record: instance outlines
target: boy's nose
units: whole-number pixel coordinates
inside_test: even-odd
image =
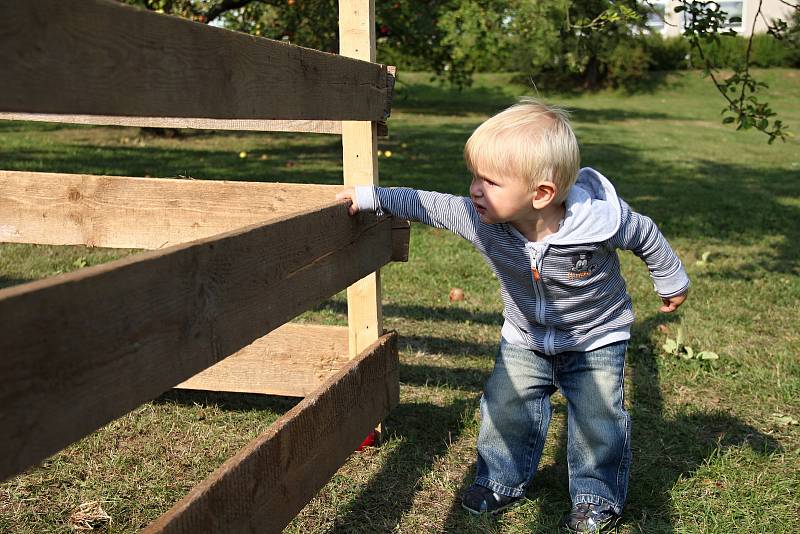
[[[482,191],[480,187],[479,182],[475,180],[473,180],[470,186],[470,195],[473,197],[478,197],[482,195]]]

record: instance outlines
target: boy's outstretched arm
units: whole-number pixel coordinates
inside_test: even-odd
[[[614,239],[616,246],[620,248],[630,250],[644,261],[650,272],[656,292],[661,296],[662,304],[658,311],[669,313],[674,312],[687,298],[690,281],[680,260],[668,243],[654,222],[650,218],[635,212],[620,198],[621,212],[621,222],[620,227]]]
[[[347,187],[336,195],[336,199],[352,201],[348,212],[352,215],[360,211],[377,212],[380,216],[385,212],[402,219],[421,222],[426,225],[447,229],[469,241],[474,242],[480,220],[469,198],[443,193],[419,190],[405,187],[394,187],[390,188],[371,186]]]

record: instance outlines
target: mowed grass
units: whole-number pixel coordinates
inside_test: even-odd
[[[652,217],[681,256],[693,282],[690,298],[677,315],[661,315],[645,266],[629,252],[620,255],[638,315],[628,355],[627,402],[633,417],[634,461],[623,532],[794,532],[800,496],[800,373],[798,325],[800,321],[800,143],[797,138],[770,146],[755,132],[734,132],[720,123],[721,102],[709,81],[691,73],[672,76],[650,93],[548,94],[539,96],[571,108],[585,163],[609,176],[632,207]],[[382,447],[355,454],[288,528],[287,532],[551,532],[567,507],[565,405],[559,394],[543,462],[522,506],[496,519],[473,518],[460,509],[459,496],[473,479],[478,403],[483,383],[491,369],[502,320],[497,283],[476,252],[450,233],[415,225],[412,235],[410,261],[383,269],[385,326],[401,334],[401,403],[386,420],[387,438]],[[80,504],[97,500],[111,517],[111,532],[133,532],[147,524],[296,402],[284,398],[174,391],[126,415],[20,476],[0,484],[0,533],[70,532],[69,517]],[[180,139],[143,138],[136,129],[96,128],[25,123],[0,123],[0,169],[207,179],[341,183],[340,145],[336,137],[245,133],[193,132]],[[466,194],[469,180],[461,158],[463,143],[477,124],[521,95],[536,92],[504,75],[479,76],[475,87],[458,93],[429,82],[426,74],[401,74],[388,138],[380,144],[393,155],[381,159],[381,183]],[[1,245],[0,287],[103,262],[130,253],[73,247]],[[776,70],[757,73],[771,85],[769,100],[784,120],[800,132],[800,71]],[[681,327],[693,349],[718,352],[717,361],[686,360],[662,353],[661,345]],[[339,294],[300,319],[342,325],[346,318],[344,297]],[[464,288],[465,301],[450,304],[448,294],[451,287]]]

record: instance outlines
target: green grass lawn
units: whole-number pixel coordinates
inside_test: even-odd
[[[709,81],[691,73],[672,76],[649,93],[545,94],[542,98],[570,107],[586,164],[610,177],[623,197],[637,210],[652,217],[681,256],[693,283],[690,298],[677,315],[661,315],[645,266],[631,254],[622,253],[622,264],[638,314],[628,355],[628,405],[633,417],[634,461],[623,532],[795,532],[800,495],[800,263],[800,144],[797,137],[768,147],[765,136],[754,132],[736,132],[720,123],[722,103]],[[475,250],[449,233],[416,225],[412,233],[410,262],[388,266],[383,272],[385,324],[401,334],[401,402],[386,421],[388,439],[381,447],[354,455],[289,527],[287,532],[550,532],[567,507],[565,404],[556,394],[554,419],[540,470],[522,506],[494,520],[471,518],[460,509],[459,496],[473,479],[478,404],[482,385],[491,369],[502,320],[498,284]],[[175,390],[117,420],[22,475],[0,484],[0,532],[29,533],[70,532],[69,517],[80,504],[97,500],[112,518],[111,532],[135,532],[170,507],[186,491],[294,404],[292,399]],[[341,149],[338,137],[283,134],[189,132],[179,140],[142,137],[137,129],[0,122],[0,169],[211,179],[335,183],[341,182]],[[429,82],[426,74],[400,74],[389,137],[380,144],[393,155],[381,159],[382,183],[466,194],[469,180],[460,154],[474,126],[534,88],[513,83],[507,75],[480,76],[472,88],[459,93]],[[103,262],[130,253],[73,247],[0,245],[0,287]],[[769,101],[795,132],[800,132],[800,71],[774,70],[757,73],[770,84]],[[718,352],[717,361],[685,360],[661,351],[666,337],[675,337],[680,326],[693,349]],[[345,299],[339,294],[300,319],[344,325]],[[467,299],[451,304],[447,296],[451,287],[462,287]]]

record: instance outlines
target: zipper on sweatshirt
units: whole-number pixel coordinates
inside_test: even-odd
[[[543,253],[536,250],[532,243],[526,246],[529,256],[531,268],[531,276],[534,293],[536,298],[535,317],[537,323],[544,326],[545,322],[545,306],[544,291],[541,278],[542,259]]]
[[[542,342],[543,351],[547,354],[555,354],[555,330],[552,326],[545,324],[546,318],[546,304],[544,286],[542,279],[543,260],[548,246],[545,244],[543,249],[539,250],[530,242],[526,247],[530,258],[532,283],[536,302],[535,316],[536,322],[545,328],[545,332]]]

